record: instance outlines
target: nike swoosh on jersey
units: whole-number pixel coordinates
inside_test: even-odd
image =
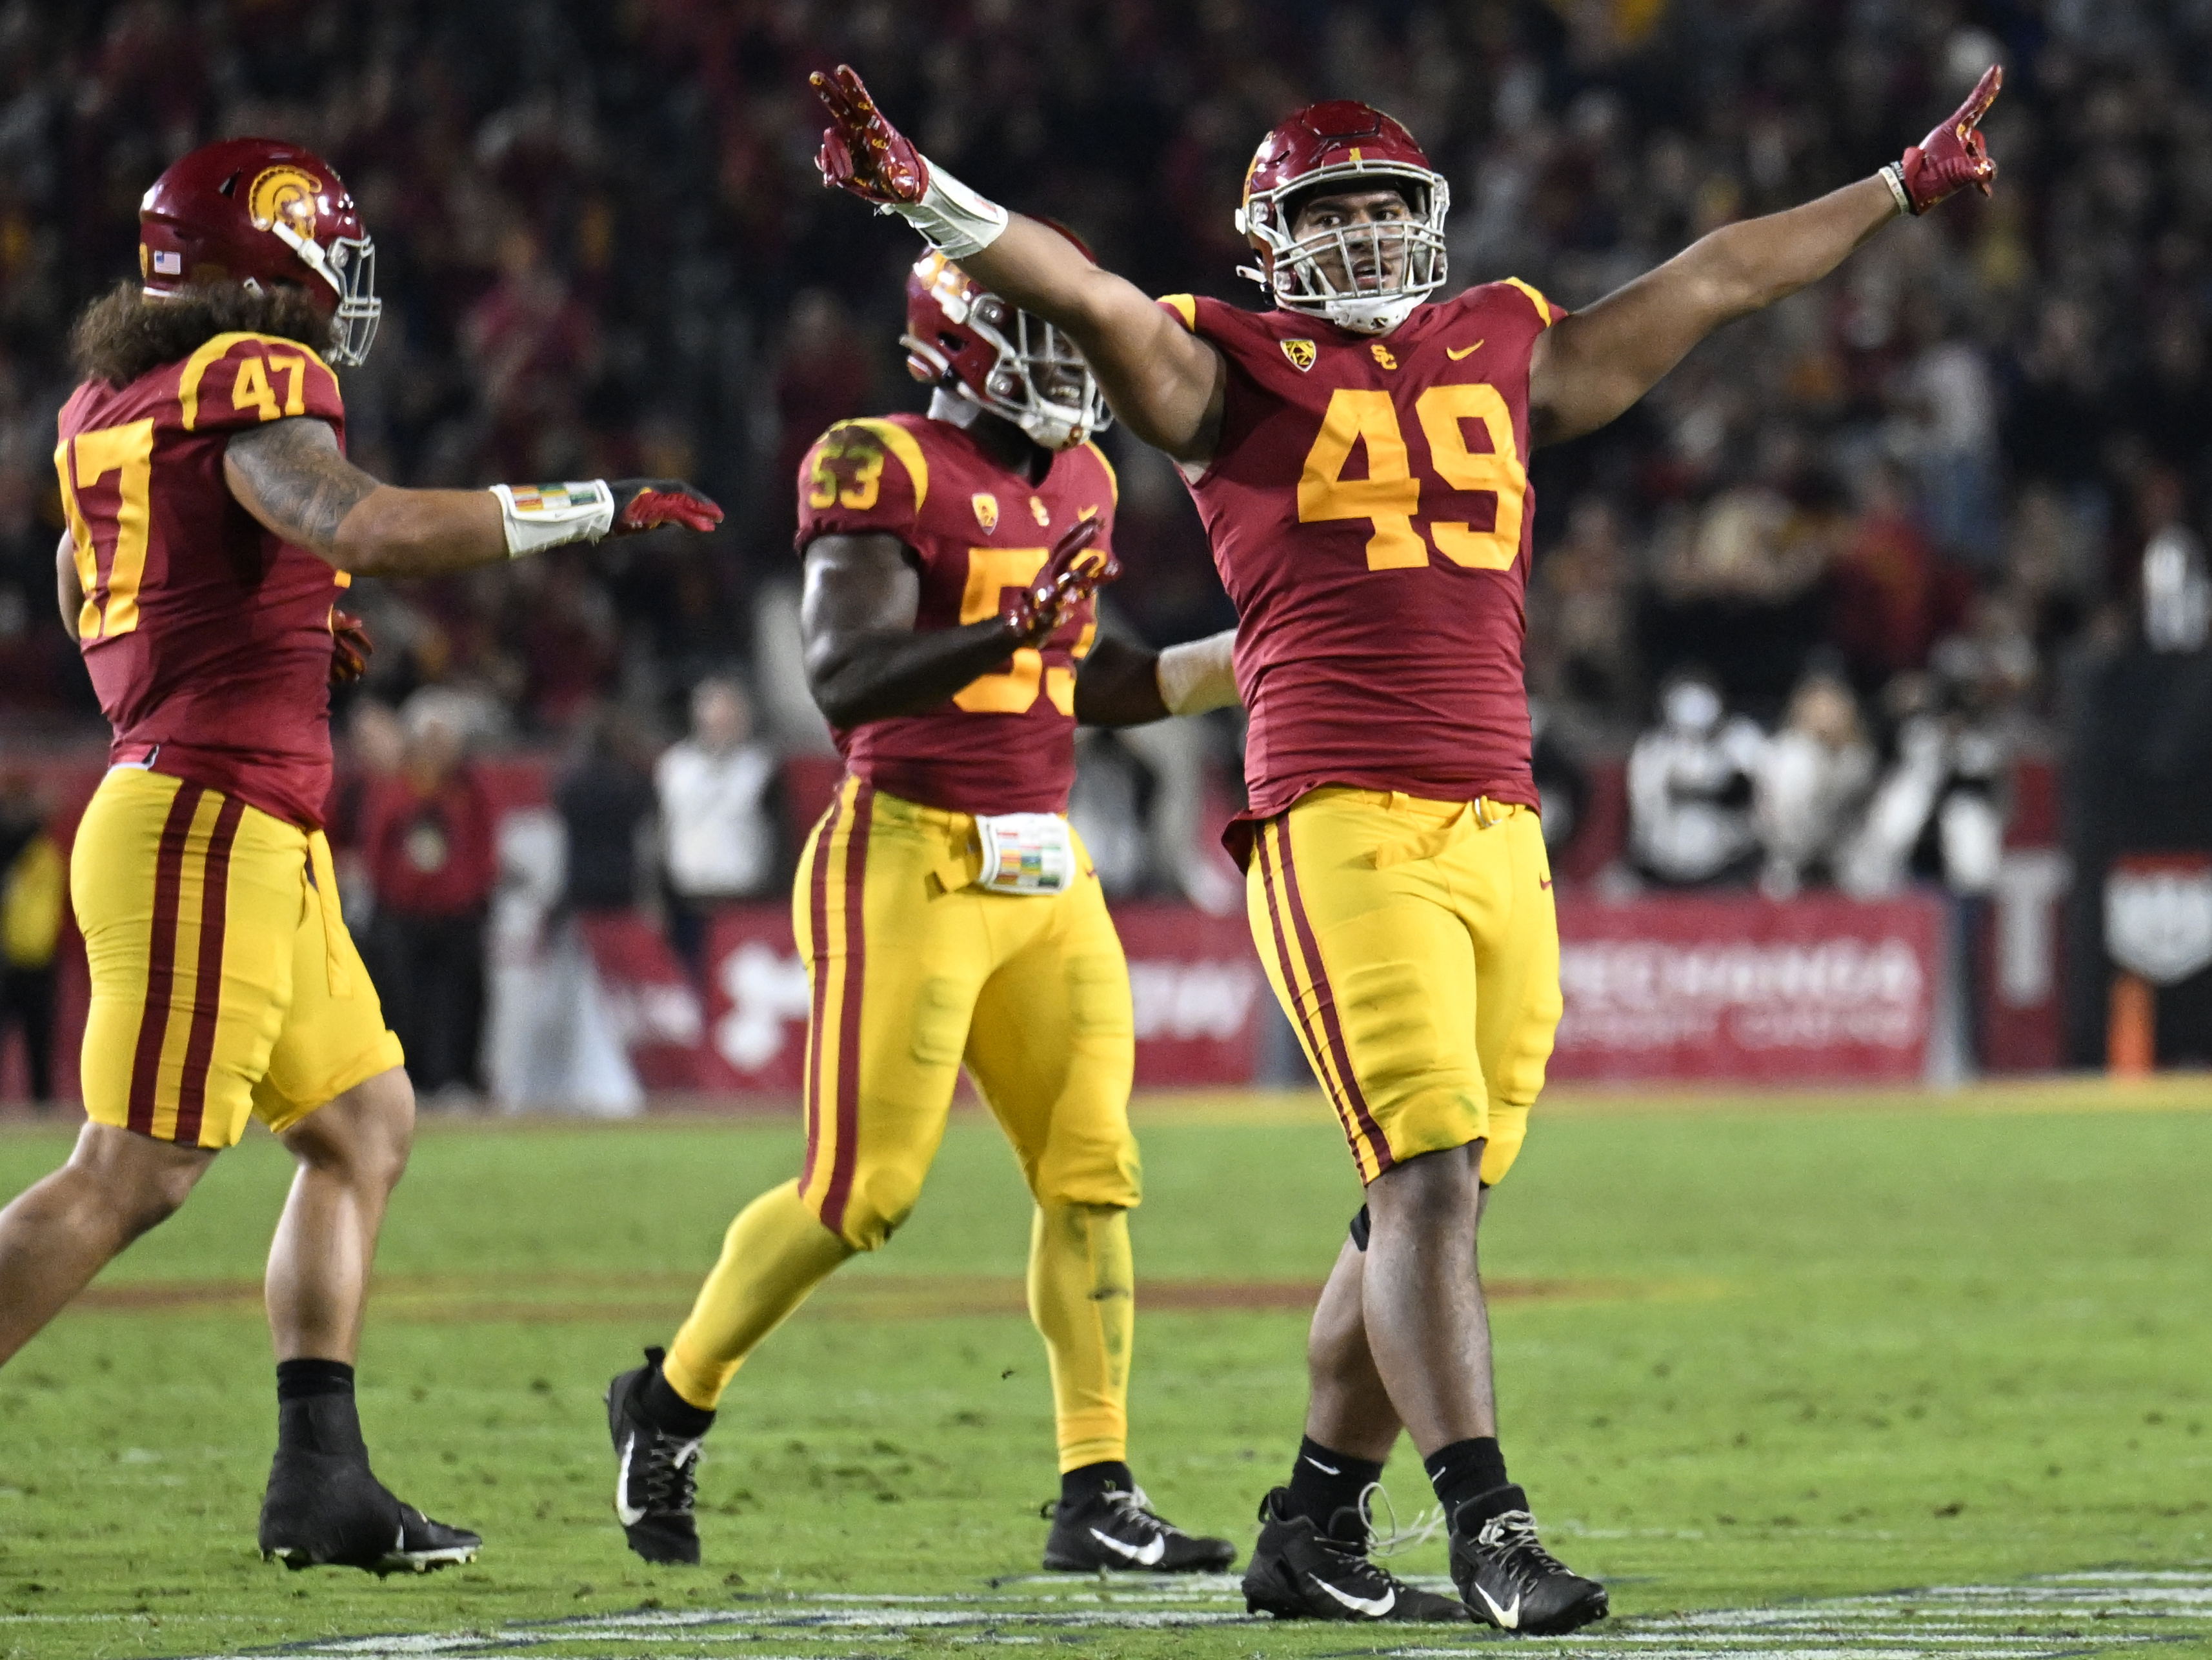
[[[1487,1606],[1496,1623],[1500,1628],[1510,1631],[1518,1629],[1522,1597],[1517,1591],[1510,1607],[1502,1608],[1484,1587],[1477,1585],[1478,1593]]]
[[[1090,1530],[1092,1536],[1135,1565],[1147,1566],[1155,1565],[1161,1561],[1164,1554],[1164,1537],[1157,1536],[1140,1547],[1133,1546],[1092,1527]]]
[[[1482,347],[1486,342],[1483,339],[1479,339],[1474,344],[1464,348],[1446,348],[1446,355],[1453,360],[1461,360]]]
[[[618,1519],[624,1527],[634,1526],[647,1514],[645,1509],[634,1507],[626,1501],[631,1460],[637,1438],[634,1433],[624,1440],[618,1473],[616,1506]]]
[[[1389,1590],[1380,1598],[1364,1598],[1346,1593],[1319,1577],[1309,1575],[1316,1585],[1347,1609],[1368,1617],[1379,1620],[1387,1617],[1395,1605],[1395,1589]]]

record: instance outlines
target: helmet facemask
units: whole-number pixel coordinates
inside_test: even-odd
[[[1073,447],[1110,425],[1112,418],[1091,370],[1073,342],[1062,330],[990,294],[972,300],[940,292],[938,300],[949,320],[972,331],[995,352],[997,360],[977,386],[955,371],[950,357],[938,344],[906,335],[902,342],[915,356],[931,366],[956,394],[1012,422],[1039,446],[1054,451]]]
[[[323,355],[334,364],[356,367],[365,361],[380,321],[381,301],[374,293],[375,256],[373,240],[366,233],[359,238],[336,238],[325,247],[279,221],[268,228],[293,249],[301,261],[335,291],[338,300],[333,315],[334,341]]]
[[[1255,192],[1237,212],[1237,227],[1265,251],[1265,267],[1242,267],[1238,273],[1262,284],[1285,309],[1318,315],[1353,333],[1381,334],[1394,328],[1447,279],[1447,255],[1443,230],[1449,203],[1449,185],[1440,175],[1375,167],[1354,162],[1315,169],[1273,192]],[[1315,196],[1380,189],[1395,189],[1408,205],[1407,217],[1335,227],[1293,237],[1293,206]],[[1372,276],[1371,284],[1360,282],[1362,269]]]

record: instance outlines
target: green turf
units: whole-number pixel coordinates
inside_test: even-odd
[[[1034,1568],[1054,1476],[1042,1351],[1014,1302],[1028,1223],[1014,1166],[986,1121],[956,1122],[917,1216],[881,1257],[856,1263],[761,1353],[732,1390],[701,1483],[707,1569],[653,1572],[627,1555],[612,1521],[600,1389],[642,1342],[665,1339],[735,1206],[793,1168],[791,1127],[747,1122],[562,1127],[427,1126],[389,1221],[363,1360],[362,1415],[381,1475],[407,1497],[489,1537],[480,1565],[416,1582],[263,1566],[252,1539],[273,1421],[265,1330],[240,1289],[255,1278],[287,1172],[263,1136],[222,1159],[184,1214],[127,1255],[99,1283],[110,1305],[69,1312],[0,1374],[0,1655],[196,1655],[319,1636],[453,1627],[819,1591],[946,1593]],[[1578,1295],[1504,1304],[1495,1312],[1507,1450],[1560,1554],[1613,1582],[1616,1613],[1734,1606],[1945,1581],[1997,1583],[2099,1564],[2184,1568],[2212,1559],[2212,1335],[2207,1326],[2212,1112],[1963,1111],[1909,1097],[1858,1112],[1834,1104],[1561,1112],[1542,1124],[1486,1225],[1485,1271],[1498,1281],[1564,1282]],[[1140,1276],[1174,1281],[1319,1281],[1357,1197],[1340,1140],[1319,1106],[1144,1124],[1148,1200],[1135,1225]],[[1133,1457],[1163,1512],[1248,1542],[1254,1504],[1286,1465],[1303,1399],[1301,1314],[1267,1310],[1140,1313]],[[1075,1641],[1064,1653],[1271,1657],[1373,1651],[1346,1631],[1241,1627]],[[61,1133],[0,1135],[0,1193],[14,1192],[59,1159]],[[117,1306],[118,1291],[160,1281],[191,1295],[173,1306]],[[1422,1499],[1416,1462],[1402,1448],[1390,1475],[1404,1511]],[[866,1652],[969,1652],[924,1633]],[[1426,1547],[1409,1571],[1440,1572],[1441,1548]]]

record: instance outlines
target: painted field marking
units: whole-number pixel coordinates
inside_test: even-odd
[[[975,1592],[938,1595],[836,1593],[700,1610],[646,1610],[475,1631],[313,1640],[197,1657],[203,1660],[860,1660],[889,1640],[934,1638],[978,1649],[1031,1647],[1106,1631],[1236,1630],[1239,1647],[1273,1627],[1273,1621],[1245,1615],[1236,1576],[1091,1579],[1022,1575]],[[1553,1660],[1610,1660],[1664,1656],[1666,1660],[2045,1660],[2114,1653],[2167,1642],[2212,1639],[2212,1567],[2201,1571],[2101,1571],[2049,1575],[2020,1584],[1939,1586],[1763,1609],[1720,1609],[1622,1620],[1559,1639],[1522,1639],[1515,1648]],[[1332,1630],[1413,1639],[1396,1647],[1332,1650],[1341,1660],[1387,1655],[1397,1660],[1501,1660],[1498,1639],[1453,1641],[1385,1627]],[[1448,1580],[1416,1579],[1428,1588],[1449,1591]],[[772,1655],[763,1644],[791,1646]]]

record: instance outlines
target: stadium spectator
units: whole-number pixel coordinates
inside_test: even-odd
[[[481,1094],[486,915],[497,871],[492,804],[465,756],[463,734],[453,713],[435,694],[417,694],[404,714],[404,747],[398,770],[371,785],[362,818],[361,848],[375,902],[371,932],[388,1016],[407,1053],[409,1069],[422,1096]]]
[[[1756,725],[1743,716],[1729,717],[1718,683],[1708,671],[1694,667],[1676,671],[1661,692],[1661,723],[1638,738],[1629,757],[1627,774],[1632,862],[1641,875],[1664,887],[1694,887],[1742,879],[1755,866],[1758,849],[1751,820],[1752,780],[1765,742]]]
[[[564,827],[567,847],[563,908],[574,914],[648,905],[652,885],[644,879],[653,862],[654,818],[657,804],[646,744],[634,721],[618,710],[601,706],[592,710],[579,723],[575,759],[554,786],[554,804]]]
[[[58,976],[57,958],[68,896],[67,860],[49,827],[49,815],[33,784],[18,773],[0,780],[0,1048],[3,1048],[11,1028],[21,1033],[31,1100],[43,1111],[52,1105],[55,1094],[52,1065]]]
[[[1753,773],[1753,812],[1755,827],[1765,855],[1759,878],[1760,889],[1773,899],[1790,898],[1808,880],[1832,879],[1832,861],[1848,833],[1853,829],[1875,773],[1875,754],[1864,735],[1856,700],[1847,682],[1832,669],[1821,666],[1810,671],[1796,688],[1781,728],[1763,745]]]
[[[781,875],[775,796],[778,765],[774,751],[754,739],[751,703],[739,682],[726,676],[702,679],[692,692],[690,735],[665,750],[653,769],[661,832],[660,862],[669,901],[668,928],[671,944],[696,978],[703,974],[708,927],[714,906],[760,895]]]

